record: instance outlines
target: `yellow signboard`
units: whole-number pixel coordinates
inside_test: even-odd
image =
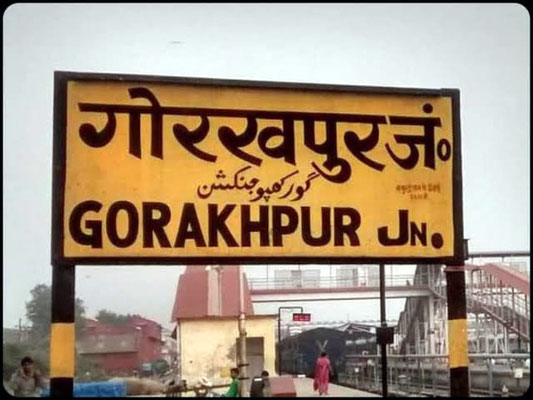
[[[57,263],[106,263],[301,262],[412,262],[419,259],[447,262],[462,259],[462,230],[458,91],[375,88],[84,74],[56,72],[53,257]]]

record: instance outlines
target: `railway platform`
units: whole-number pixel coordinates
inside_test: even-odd
[[[328,389],[328,396],[325,397],[382,397],[374,393],[367,392],[333,384],[330,383]],[[294,381],[297,393],[297,397],[324,397],[323,396],[319,396],[318,392],[313,390],[313,380],[309,378],[294,377]]]

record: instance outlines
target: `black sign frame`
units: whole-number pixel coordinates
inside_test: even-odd
[[[52,192],[52,230],[51,253],[52,265],[188,265],[211,264],[380,264],[437,264],[462,265],[465,259],[464,246],[462,186],[460,109],[460,89],[430,89],[339,85],[261,81],[139,75],[55,71],[54,80],[53,167]],[[453,170],[453,208],[454,256],[440,257],[305,257],[301,256],[259,257],[242,256],[190,257],[64,257],[63,246],[65,233],[63,229],[66,170],[66,147],[67,85],[69,81],[100,82],[124,82],[170,84],[182,84],[194,86],[217,86],[241,88],[270,88],[297,91],[316,91],[345,92],[365,94],[403,95],[441,97],[450,97],[452,102]]]

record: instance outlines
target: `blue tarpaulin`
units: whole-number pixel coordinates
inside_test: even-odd
[[[122,381],[114,381],[112,382],[105,381],[101,382],[74,383],[73,394],[74,397],[126,397],[127,393],[126,384]],[[49,397],[51,392],[47,389],[42,391],[41,397]]]

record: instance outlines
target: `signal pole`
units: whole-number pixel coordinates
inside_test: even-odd
[[[240,372],[241,384],[239,387],[240,397],[247,397],[247,370],[246,341],[246,328],[244,296],[244,275],[241,264],[239,266],[239,325],[240,353],[239,368]]]

